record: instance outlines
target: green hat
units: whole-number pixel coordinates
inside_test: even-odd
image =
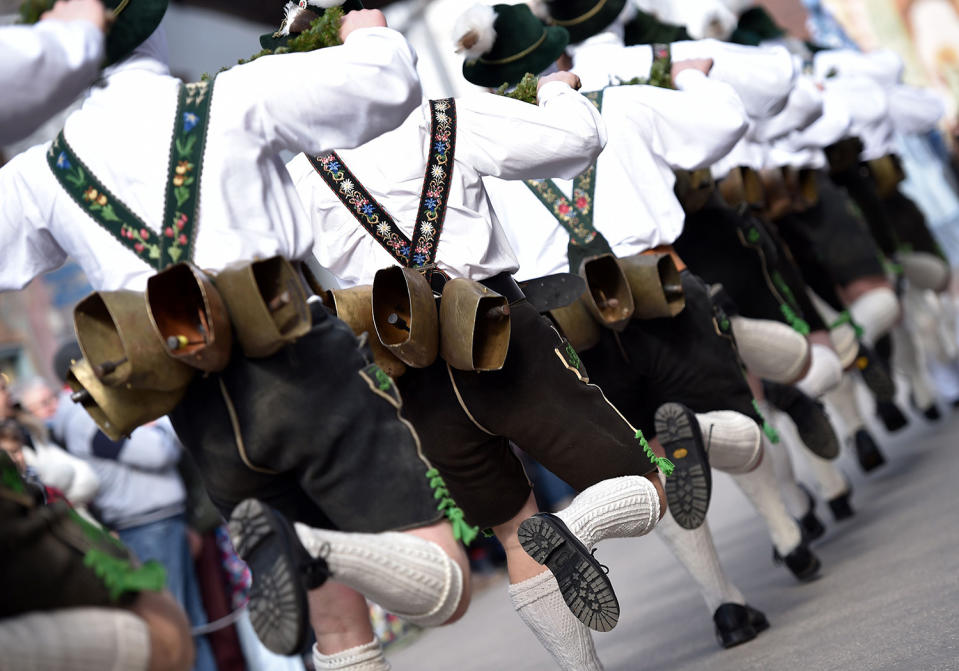
[[[109,28],[106,40],[106,65],[116,63],[128,55],[154,32],[161,22],[168,5],[168,0],[102,0],[106,9],[111,9],[115,20]],[[54,6],[54,0],[25,0],[19,9],[24,23],[35,23],[41,14]]]
[[[305,10],[320,15],[328,8],[339,6],[344,13],[356,10],[362,10],[364,7],[361,0],[297,0],[297,2],[288,2],[285,8],[287,13],[281,26],[280,30],[260,36],[259,41],[263,49],[275,50],[279,47],[285,47],[290,39],[295,33],[280,34],[288,24],[294,22],[290,12]]]
[[[786,35],[786,31],[778,25],[768,12],[762,6],[754,6],[747,10],[740,16],[737,27],[728,40],[740,44],[758,46],[761,42],[779,38]]]
[[[465,78],[473,84],[486,87],[497,87],[504,83],[514,87],[527,72],[536,74],[546,69],[563,54],[569,41],[569,35],[564,28],[546,25],[534,15],[527,4],[508,5],[500,4],[492,6],[475,5],[457,20],[455,32],[457,43],[466,56],[462,71]]]
[[[546,0],[545,4],[553,25],[564,27],[569,33],[570,41],[575,44],[601,32],[615,21],[624,8],[627,0]]]
[[[692,40],[685,27],[662,22],[652,14],[637,10],[637,16],[624,25],[624,43],[628,46],[640,44],[667,44],[678,41]]]

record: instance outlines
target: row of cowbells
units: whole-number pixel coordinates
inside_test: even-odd
[[[584,351],[596,345],[601,337],[601,327],[619,331],[623,330],[630,319],[652,319],[674,317],[685,308],[685,298],[678,269],[672,256],[667,253],[646,253],[620,259],[611,254],[604,254],[587,258],[581,263],[580,274],[585,280],[587,288],[580,299],[565,307],[551,310],[550,314],[575,350]]]
[[[182,398],[196,371],[217,372],[225,368],[231,357],[234,334],[247,357],[266,357],[310,331],[312,322],[301,276],[288,260],[274,256],[265,260],[240,264],[226,268],[214,277],[188,262],[172,266],[149,279],[146,292],[114,291],[95,292],[80,302],[73,312],[77,337],[84,359],[74,364],[67,382],[74,391],[73,399],[83,405],[106,434],[116,441],[140,425],[169,413]]]
[[[376,363],[393,378],[401,375],[408,367],[421,368],[429,366],[440,356],[453,368],[471,371],[489,371],[501,369],[505,363],[510,337],[509,305],[507,299],[478,282],[460,277],[445,282],[439,304],[431,286],[422,273],[414,269],[393,266],[376,272],[373,284],[325,292],[324,303],[358,335],[365,333],[370,335],[370,344]]]

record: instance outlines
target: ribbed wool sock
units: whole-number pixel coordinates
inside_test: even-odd
[[[550,571],[546,571],[519,583],[509,585],[508,591],[513,606],[519,616],[557,663],[559,669],[563,671],[602,671],[603,667],[598,658],[590,631],[587,626],[574,616],[565,602],[557,582]]]
[[[895,367],[903,371],[908,379],[914,403],[919,410],[924,410],[935,403],[936,397],[924,368],[922,354],[914,337],[904,325],[900,324],[892,330],[893,348],[893,358]]]
[[[567,507],[556,514],[579,539],[590,549],[598,542],[607,538],[635,537],[644,535],[654,528],[659,518],[660,506],[658,494],[652,482],[643,476],[623,476],[602,481],[582,491]]]
[[[733,479],[764,520],[773,543],[780,555],[785,556],[794,550],[801,543],[801,534],[799,526],[786,510],[783,500],[777,487],[771,460],[763,459],[757,468],[750,472],[732,475]]]
[[[296,533],[311,556],[325,558],[334,579],[356,590],[392,613],[421,626],[437,626],[446,622],[456,610],[462,594],[463,578],[460,568],[437,544],[405,533],[391,532],[373,534],[349,533],[312,528],[296,522]]]
[[[806,451],[805,456],[818,482],[821,495],[825,500],[830,500],[848,491],[849,485],[834,461],[825,460],[811,452]]]
[[[353,671],[390,671],[391,665],[386,661],[381,645],[375,637],[371,642],[329,655],[323,655],[314,644],[313,651],[313,659],[315,670],[320,671],[346,670]]]
[[[899,318],[900,312],[899,302],[894,292],[890,288],[883,287],[870,290],[855,300],[848,308],[854,322],[863,329],[862,341],[871,348],[875,344],[876,340],[889,331]]]
[[[832,414],[839,418],[845,431],[844,435],[847,439],[864,426],[864,421],[859,410],[855,389],[855,377],[850,373],[846,373],[838,387],[824,395],[824,400]]]
[[[806,338],[784,323],[768,320],[751,319],[738,316],[730,318],[738,351],[747,368],[758,377],[781,383],[793,383],[807,366],[810,349]]]
[[[813,398],[819,398],[828,391],[836,388],[840,384],[843,373],[843,367],[837,354],[831,348],[814,342],[811,346],[811,364],[807,373],[795,385],[800,391]]]
[[[809,504],[807,495],[800,487],[796,478],[788,446],[798,439],[794,432],[788,429],[789,418],[781,411],[773,407],[769,403],[761,402],[761,409],[766,418],[777,430],[781,441],[774,445],[765,440],[764,447],[764,456],[770,459],[782,499],[789,514],[794,518],[799,519],[808,512]],[[803,448],[803,453],[808,452],[807,448]]]
[[[762,453],[761,442],[761,429],[753,420],[739,412],[727,410],[721,410],[704,413],[695,413],[709,457],[710,466],[719,470],[732,473],[749,471],[754,468]]]
[[[951,275],[949,265],[938,256],[925,252],[903,252],[898,255],[897,261],[902,267],[905,277],[913,287],[920,289],[926,289],[938,292],[947,289]]]
[[[719,561],[708,524],[704,523],[696,529],[689,530],[681,527],[673,520],[671,515],[666,515],[657,527],[656,532],[698,585],[711,615],[721,604],[728,603],[745,604],[744,597],[737,587],[729,581]]]

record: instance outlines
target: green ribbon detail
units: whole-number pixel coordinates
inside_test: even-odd
[[[752,403],[753,408],[762,421],[763,425],[763,432],[772,444],[778,444],[780,441],[780,437],[777,430],[767,421],[760,409],[757,401],[753,398]]]
[[[426,472],[426,476],[433,491],[434,499],[440,501],[436,509],[443,512],[452,525],[454,538],[467,545],[471,544],[479,533],[479,528],[466,523],[464,513],[456,504],[445,484],[444,480],[436,468],[431,468]]]
[[[864,333],[864,329],[853,321],[851,314],[848,309],[843,311],[833,323],[829,325],[829,329],[834,329],[844,324],[849,324],[854,329],[857,339],[861,339]]]
[[[675,466],[668,458],[656,456],[646,440],[641,430],[637,429],[635,433],[635,437],[640,443],[646,455],[649,459],[662,473],[666,477],[670,477],[675,470]]]
[[[166,583],[166,570],[158,561],[151,560],[138,567],[134,567],[130,561],[125,559],[120,559],[98,549],[89,549],[84,558],[84,565],[92,569],[97,576],[103,581],[107,588],[111,599],[115,602],[124,592],[157,591],[162,591]]]

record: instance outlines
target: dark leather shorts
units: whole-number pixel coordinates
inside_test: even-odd
[[[236,348],[228,367],[219,373],[196,377],[182,402],[170,416],[178,436],[195,458],[210,497],[226,517],[243,498],[257,497],[292,519],[317,527],[360,532],[376,532],[414,528],[438,521],[441,517],[425,474],[432,467],[423,456],[416,433],[400,414],[402,403],[394,383],[373,364],[368,348],[361,347],[349,327],[317,303],[311,303],[314,325],[309,333],[268,358],[248,359]]]
[[[468,522],[486,529],[509,521],[526,502],[531,488],[521,462],[509,446],[511,441],[577,490],[582,490],[602,480],[625,475],[643,475],[655,469],[636,437],[636,430],[606,398],[600,388],[590,383],[580,358],[549,322],[524,300],[512,305],[510,347],[503,370],[492,372],[468,372],[451,369],[441,359],[428,368],[408,370],[398,381],[405,403],[405,413],[417,428],[427,458],[439,469]]]
[[[621,334],[604,328],[600,344],[581,354],[594,380],[631,422],[639,426],[648,438],[655,436],[654,413],[664,402],[680,402],[696,412],[719,410],[733,410],[748,416],[761,425],[763,421],[753,406],[753,397],[747,383],[731,334],[724,328],[722,311],[715,311],[705,283],[687,269],[680,274],[687,302],[685,309],[675,317],[646,320],[631,320]]]

